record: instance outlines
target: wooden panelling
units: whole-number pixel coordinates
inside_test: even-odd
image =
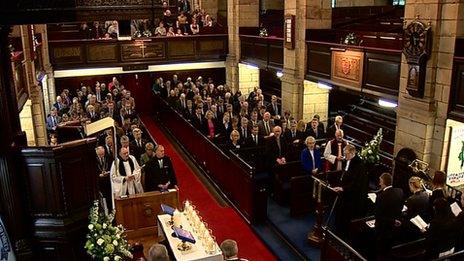
[[[247,35],[240,35],[241,47],[241,61],[250,63],[255,64],[263,68],[270,67],[281,70],[283,67],[283,39],[274,37],[262,37]]]
[[[115,44],[101,45],[94,44],[90,44],[86,46],[87,48],[87,59],[89,63],[94,62],[116,62],[117,60],[117,45]]]
[[[399,83],[401,63],[401,50],[375,48],[359,46],[352,46],[340,44],[336,44],[327,42],[307,41],[307,62],[306,75],[307,79],[315,80],[320,79],[333,79],[331,68],[334,52],[341,53],[353,51],[364,55],[362,66],[362,80],[361,91],[377,96],[385,96],[391,99],[398,96],[399,88]],[[358,83],[348,83],[343,84],[344,88],[359,87]],[[337,85],[337,82],[333,81],[332,83]]]
[[[176,39],[172,39],[174,40],[168,42],[168,57],[171,59],[178,59],[189,58],[194,59],[195,53],[195,42],[191,39],[181,39],[183,40]]]
[[[33,239],[36,243],[39,260],[83,260],[87,257],[83,246],[85,242],[85,235],[87,231],[88,215],[89,208],[97,197],[97,174],[94,149],[97,139],[86,139],[62,144],[57,147],[29,147],[21,150],[25,168],[24,174],[25,186],[23,191],[26,196],[28,204],[26,208],[32,220]]]
[[[364,81],[363,88],[369,89],[377,92],[389,94],[394,96],[398,96],[399,88],[399,83],[401,63],[401,54],[394,55],[381,53],[365,52],[364,73]]]
[[[224,60],[228,50],[227,35],[221,34],[217,35],[206,35],[174,37],[166,37],[146,38],[142,40],[123,41],[109,40],[71,40],[49,41],[50,50],[50,58],[55,69],[71,69],[84,68],[91,64],[93,66],[125,66],[135,64],[161,64],[176,61]]]
[[[331,75],[331,53],[330,46],[325,45],[309,44],[307,47],[307,73],[315,76],[330,79]]]
[[[67,45],[57,46],[50,45],[51,52],[50,52],[52,64],[56,64],[81,63],[84,61],[84,53],[83,49],[81,45],[71,44],[65,44]]]

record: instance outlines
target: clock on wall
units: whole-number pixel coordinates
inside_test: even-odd
[[[403,44],[403,52],[406,57],[408,65],[408,79],[406,88],[409,94],[414,97],[423,98],[425,81],[426,67],[427,60],[429,57],[431,49],[431,27],[417,20],[415,20],[408,25],[404,31]]]

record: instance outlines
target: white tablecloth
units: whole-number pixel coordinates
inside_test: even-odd
[[[172,236],[173,230],[170,226],[167,226],[167,222],[171,220],[171,216],[166,214],[162,215],[158,215],[158,235],[162,235],[167,239],[177,261],[197,260],[218,261],[222,261],[222,253],[219,247],[220,246],[216,246],[217,251],[213,254],[207,254],[203,245],[198,239],[197,235],[193,231],[191,227],[183,215],[181,224],[183,229],[189,231],[193,236],[197,242],[195,244],[191,244],[192,249],[184,253],[177,249],[177,245],[182,242],[177,238]]]

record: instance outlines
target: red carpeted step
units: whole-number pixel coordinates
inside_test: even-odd
[[[188,166],[179,153],[175,150],[166,137],[149,116],[145,115],[140,117],[150,133],[157,143],[163,145],[166,153],[171,159],[173,163],[180,190],[179,190],[181,202],[187,198],[197,207],[204,220],[212,230],[219,244],[224,240],[229,238],[237,241],[239,248],[239,256],[251,260],[259,261],[260,260],[277,260],[272,254],[254,233],[249,226],[239,215],[235,210],[229,207],[221,207],[212,196]]]

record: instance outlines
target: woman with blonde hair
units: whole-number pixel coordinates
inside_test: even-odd
[[[230,135],[230,140],[227,145],[227,150],[239,149],[240,147],[240,135],[239,131],[233,129]]]
[[[409,179],[409,186],[410,190],[413,194],[406,200],[405,205],[407,208],[406,213],[406,217],[409,221],[409,219],[419,215],[423,218],[427,218],[427,214],[429,201],[429,197],[427,193],[424,189],[423,182],[421,178],[414,176]]]

